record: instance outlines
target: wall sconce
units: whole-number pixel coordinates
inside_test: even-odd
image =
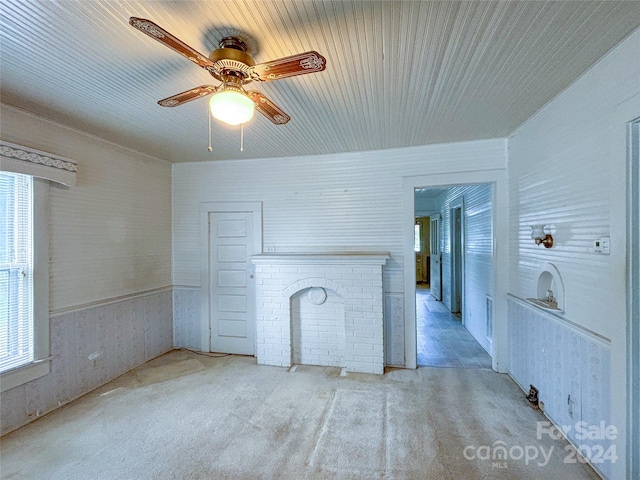
[[[551,235],[544,232],[545,225],[531,225],[531,238],[534,239],[537,245],[543,244],[547,248],[551,248],[553,245],[553,239]]]

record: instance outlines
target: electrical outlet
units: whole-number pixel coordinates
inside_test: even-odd
[[[98,358],[100,357],[100,353],[98,352],[94,352],[88,356],[89,361],[91,362],[92,368],[94,370],[98,368]]]
[[[276,251],[276,247],[274,246],[268,246],[264,248],[266,254],[267,253],[275,253]]]

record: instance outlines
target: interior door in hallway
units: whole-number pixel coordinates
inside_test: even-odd
[[[430,222],[429,217],[418,217],[416,220],[416,234],[417,236],[415,248],[416,264],[416,281],[417,283],[429,285],[430,279],[430,259],[429,238]]]
[[[210,351],[238,354],[254,355],[255,307],[255,287],[250,260],[252,254],[257,253],[255,245],[258,241],[254,237],[253,212],[209,212],[209,297],[211,330]]]
[[[432,215],[430,219],[430,280],[431,294],[436,300],[441,301],[442,299],[442,289],[441,280],[442,276],[441,261],[440,238],[440,215]]]

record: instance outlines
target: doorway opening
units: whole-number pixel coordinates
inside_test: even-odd
[[[455,205],[450,206],[451,250],[451,313],[457,316],[464,322],[462,314],[464,294],[463,296],[464,284],[463,280],[464,274],[464,230],[463,219],[464,197],[460,197],[456,200]]]
[[[417,366],[427,366],[469,368],[492,368],[492,314],[493,258],[492,240],[493,232],[493,184],[477,184],[440,187],[416,188],[414,203],[416,227],[415,247],[416,257],[416,286],[415,291],[417,354]],[[429,219],[429,238],[418,241],[418,230],[422,230]],[[425,263],[430,265],[429,284],[419,274],[423,272]]]

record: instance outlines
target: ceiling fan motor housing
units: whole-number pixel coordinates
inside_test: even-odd
[[[224,81],[227,76],[234,76],[240,78],[244,84],[252,81],[251,74],[252,68],[255,64],[253,59],[246,51],[246,45],[240,40],[234,37],[226,37],[220,41],[220,48],[213,50],[208,57],[214,63],[214,67],[210,69],[211,74],[220,81]]]
[[[218,49],[231,48],[245,52],[249,51],[247,44],[241,39],[235,36],[227,36],[223,38],[219,42]]]

